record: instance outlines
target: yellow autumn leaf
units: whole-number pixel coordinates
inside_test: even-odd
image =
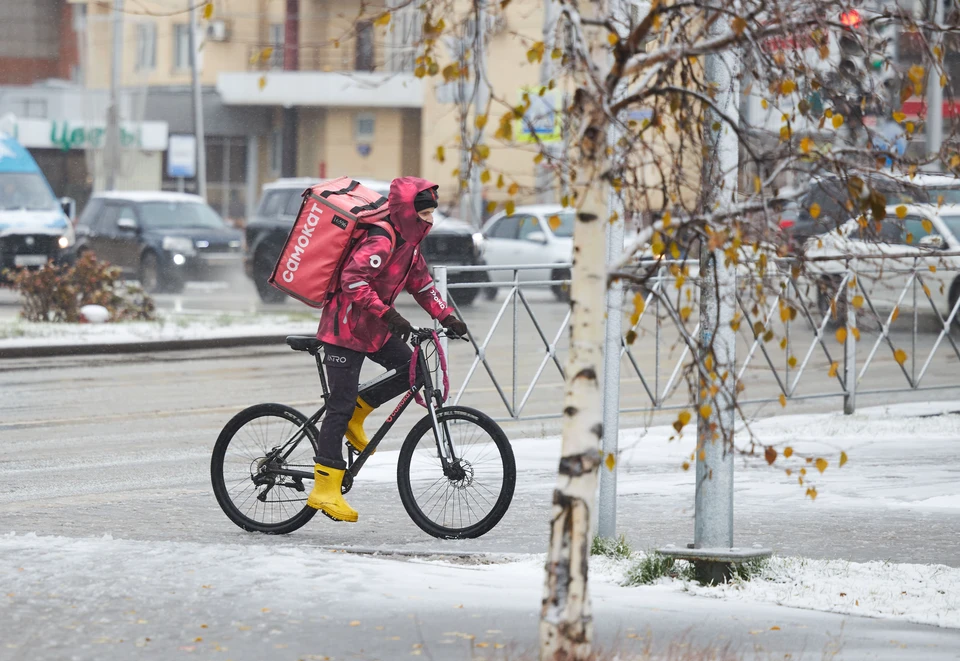
[[[793,451],[794,452],[792,447],[789,446],[784,448],[783,453],[784,458],[789,458],[793,455]]]
[[[847,463],[848,459],[847,453],[843,450],[840,455],[839,466],[842,467]]]
[[[548,225],[550,229],[554,231],[558,230],[562,223],[561,219],[558,215],[554,215],[548,218]]]
[[[792,368],[796,367],[798,361],[797,360],[795,356],[791,356],[788,360],[788,365]]]
[[[204,6],[202,14],[203,19],[208,20],[212,17],[214,9],[214,5],[212,1],[208,1]]]
[[[859,295],[854,296],[851,302],[856,309],[860,309],[864,303],[864,298]]]
[[[785,142],[790,140],[792,134],[789,126],[785,126],[780,129],[780,136],[781,140]]]
[[[515,203],[511,200],[505,204],[505,210],[507,215],[513,215],[515,211]]]
[[[519,190],[519,185],[515,182],[508,187],[508,191],[507,191],[510,196],[515,196],[518,194]]]
[[[896,207],[895,211],[898,218],[902,219],[906,217],[907,213],[907,207],[903,205],[899,205],[901,206]]]
[[[906,362],[907,358],[906,352],[902,349],[897,349],[894,353],[894,358],[896,362],[902,366]]]
[[[897,319],[899,315],[899,308],[898,306],[893,309],[893,310],[891,314],[891,323],[897,320]]]
[[[436,152],[436,157],[439,162],[443,163],[445,160],[445,150],[443,146],[438,146]]]
[[[928,235],[933,233],[933,225],[931,220],[925,218],[921,222],[922,226],[924,230]]]
[[[937,267],[934,265],[929,265],[928,269],[929,269],[931,273],[936,273],[937,271]]]
[[[480,179],[482,183],[488,183],[491,179],[491,174],[488,170],[484,170],[481,174]]]
[[[737,15],[732,22],[731,26],[735,34],[738,36],[742,35],[748,25],[745,19]]]
[[[828,461],[823,458],[817,458],[815,463],[816,467],[821,474],[827,469],[828,465]]]
[[[258,82],[258,86],[261,91],[266,87],[267,83],[267,77],[264,75],[259,78]]]
[[[615,32],[610,32],[607,37],[607,41],[611,46],[616,45],[619,41],[619,37]]]
[[[712,413],[712,408],[709,404],[705,404],[700,407],[699,412],[701,418],[705,419],[709,418]]]
[[[842,125],[844,121],[843,115],[838,113],[833,115],[832,120],[832,124],[835,129],[839,129]]]
[[[684,461],[682,465],[682,469],[687,472],[690,468],[690,463],[686,461]]]
[[[797,89],[797,84],[792,80],[787,80],[782,82],[780,88],[783,95],[791,94],[793,92]]]
[[[803,153],[808,153],[814,148],[815,144],[814,140],[809,137],[804,137],[800,143],[800,148]]]
[[[497,203],[493,201],[491,201],[487,203],[486,208],[488,214],[490,214],[494,213],[497,207]]]
[[[838,372],[839,363],[835,361],[832,362],[828,371],[828,376],[832,378],[836,377]]]
[[[845,327],[841,327],[836,330],[835,334],[837,341],[841,344],[845,343],[847,336],[847,331]]]
[[[819,217],[821,210],[819,203],[814,203],[810,206],[809,211],[811,217],[815,219]]]
[[[362,623],[358,620],[354,620],[349,623],[349,626],[354,627],[358,626]]]
[[[615,466],[616,461],[615,457],[613,453],[607,453],[604,462],[608,470],[612,472]]]
[[[815,500],[817,496],[817,491],[815,487],[809,487],[806,492],[806,495],[810,497],[812,499],[810,500]]]
[[[487,115],[478,115],[475,119],[475,125],[477,129],[482,129],[486,126],[487,122]]]
[[[389,24],[391,20],[391,15],[389,12],[385,12],[379,16],[375,19],[374,24],[381,27],[385,26]]]
[[[761,104],[762,108],[766,110],[769,106],[769,101],[768,103],[767,99],[761,99]]]
[[[898,111],[895,111],[892,116],[895,122],[901,123],[906,119],[906,115],[902,112]]]
[[[781,407],[785,408],[787,404],[786,396],[782,393],[781,393],[779,397],[779,401],[781,405]]]
[[[853,328],[852,331],[853,336],[856,342],[860,340],[860,330],[857,328]]]

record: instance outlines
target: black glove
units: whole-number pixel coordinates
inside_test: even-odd
[[[386,323],[389,330],[392,334],[398,336],[403,342],[407,342],[413,330],[412,325],[393,308],[389,308],[380,318]]]
[[[455,316],[451,314],[444,318],[440,323],[444,328],[449,330],[458,336],[465,337],[468,333],[468,329],[466,324]]]

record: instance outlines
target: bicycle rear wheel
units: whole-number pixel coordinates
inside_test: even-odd
[[[516,479],[515,459],[509,442],[501,428],[488,416],[477,410],[465,407],[439,408],[436,413],[442,432],[448,434],[456,456],[455,465],[445,475],[439,455],[429,415],[420,420],[409,433],[401,449],[398,461],[398,484],[401,500],[408,514],[417,526],[434,537],[447,539],[476,538],[490,531],[501,519],[509,507],[514,491]]]
[[[306,427],[304,436],[285,458],[276,456],[274,450],[283,446],[308,419],[299,411],[280,404],[259,404],[243,410],[226,424],[215,445],[211,461],[211,477],[215,495],[220,506],[229,519],[244,530],[272,534],[286,534],[299,529],[315,515],[317,510],[306,506],[306,500],[313,486],[313,479],[285,476],[270,472],[275,468],[299,470],[312,475],[315,457],[318,453],[318,430],[312,425]]]

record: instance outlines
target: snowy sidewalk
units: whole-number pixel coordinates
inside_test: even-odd
[[[543,579],[543,556],[492,557],[488,565],[372,558],[303,547],[131,541],[9,535],[0,537],[0,617],[5,623],[0,659],[169,659],[173,658],[256,659],[401,659],[413,655],[440,660],[517,659],[534,647]],[[591,565],[595,619],[601,644],[639,653],[647,648],[662,653],[673,643],[692,648],[725,649],[747,659],[960,659],[960,633],[954,629],[917,626],[903,622],[936,610],[943,626],[957,626],[960,570],[889,566],[879,580],[873,567],[848,566],[844,581],[824,563],[787,563],[774,571],[789,571],[797,583],[785,593],[822,592],[823,596],[804,605],[823,608],[843,585],[851,597],[861,594],[862,614],[893,618],[884,620],[833,615],[778,606],[790,600],[775,589],[693,588],[675,580],[650,587],[620,587],[626,563],[602,558]],[[950,596],[921,605],[921,596],[907,612],[896,614],[882,600],[900,587],[913,591],[920,576],[937,582]],[[873,578],[861,581],[860,570]]]
[[[220,343],[224,346],[242,343],[261,343],[269,341],[281,341],[285,335],[315,335],[318,321],[306,314],[292,315],[235,315],[221,314],[216,316],[182,316],[170,315],[153,322],[129,322],[98,324],[33,323],[20,320],[0,321],[0,357],[19,357],[29,355],[55,355],[74,350],[88,352],[92,349],[106,353],[132,349],[148,351],[175,348],[198,348],[201,343]]]

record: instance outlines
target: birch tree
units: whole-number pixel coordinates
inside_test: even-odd
[[[613,12],[607,2],[504,0],[496,3],[422,0],[423,28],[415,75],[486,93],[480,106],[461,96],[457,109],[461,130],[447,144],[437,144],[436,160],[444,162],[446,148],[458,148],[462,156],[454,172],[465,195],[482,186],[488,195],[488,212],[545,194],[520,180],[515,164],[527,158],[542,188],[547,165],[562,204],[582,212],[575,226],[570,343],[563,408],[562,456],[554,495],[541,622],[541,659],[553,661],[594,658],[588,576],[590,521],[594,513],[597,470],[612,469],[617,458],[600,456],[601,406],[598,379],[603,338],[603,292],[612,279],[626,279],[639,288],[681,254],[701,256],[699,270],[677,262],[668,267],[678,284],[676,292],[654,291],[659,298],[673,297],[677,324],[699,316],[700,337],[684,336],[694,357],[687,370],[690,409],[698,415],[698,451],[726,462],[736,449],[731,417],[743,387],[733,379],[730,334],[741,328],[744,308],[765,319],[776,304],[784,321],[798,313],[780,285],[764,279],[776,259],[794,280],[804,269],[802,250],[793,255],[776,222],[778,208],[800,198],[798,186],[815,174],[842,181],[836,204],[844,216],[825,219],[824,233],[855,217],[867,233],[885,216],[887,199],[872,183],[878,176],[904,179],[929,166],[960,172],[957,137],[951,128],[936,153],[895,150],[888,124],[908,140],[924,132],[924,116],[905,111],[935,85],[952,92],[945,45],[957,43],[957,0],[947,0],[942,20],[916,3],[854,0],[659,0],[631,3],[629,11]],[[526,65],[538,66],[549,59],[549,72],[517,101],[515,89],[498,87],[497,74],[484,67],[471,44],[483,39],[483,13],[502,20],[511,43],[524,44]],[[524,145],[517,141],[536,96],[556,91],[564,94],[562,121],[566,148],[557,150],[535,139]],[[611,217],[598,201],[611,189],[636,231],[633,240],[617,263],[604,265],[604,229]],[[512,30],[511,19],[547,6],[557,14],[532,33]],[[740,292],[730,289],[730,274],[746,263],[757,277],[756,285]],[[686,279],[711,290],[697,315],[692,302],[682,299]],[[760,320],[745,330],[767,343],[779,340],[772,326]],[[912,45],[909,62],[896,54],[905,36]],[[693,416],[684,410],[673,425],[680,434]],[[462,46],[453,56],[442,46],[448,36]],[[644,296],[633,297],[634,319],[643,311]],[[825,204],[815,203],[806,210],[815,220]],[[510,158],[493,159],[491,146]],[[768,447],[765,455],[772,464],[778,455]],[[711,480],[708,465],[697,481]],[[488,125],[491,144],[480,141]]]

